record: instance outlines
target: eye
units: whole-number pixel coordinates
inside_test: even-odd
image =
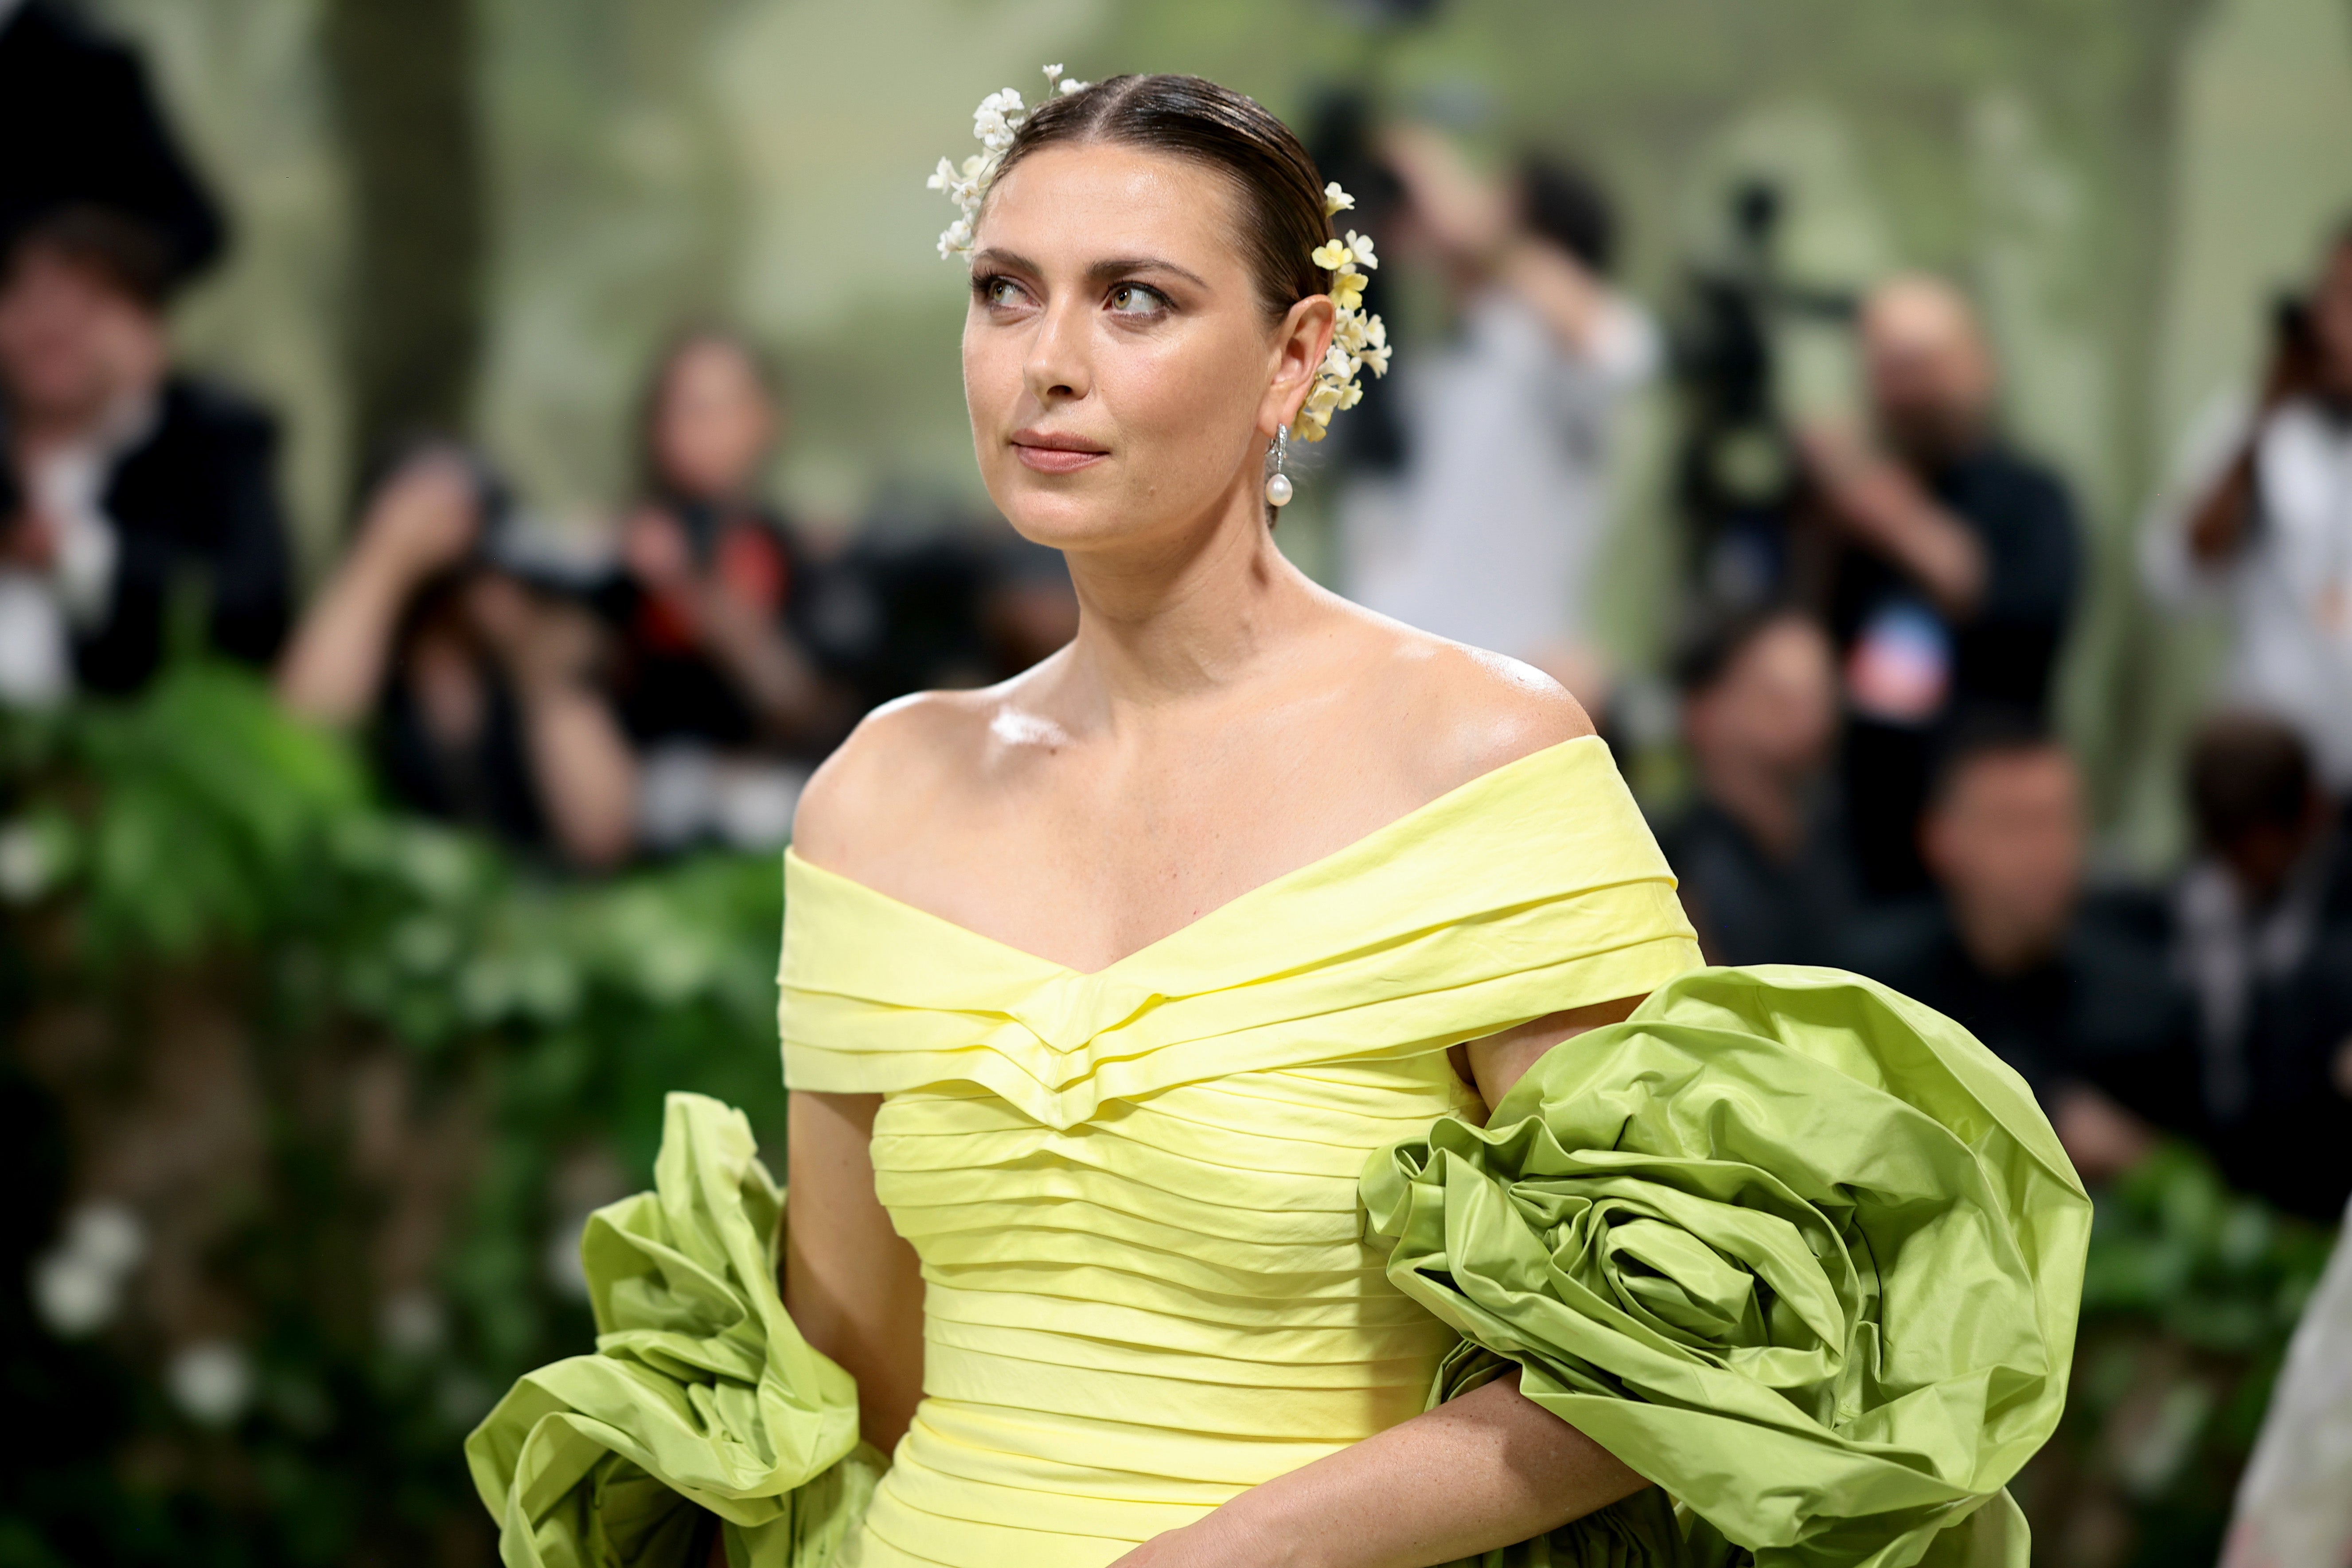
[[[989,275],[973,279],[972,288],[976,300],[985,308],[996,310],[1015,308],[1024,301],[1026,292],[1018,282],[1004,275]]]
[[[1107,299],[1107,305],[1112,313],[1131,316],[1148,316],[1159,314],[1169,308],[1170,301],[1158,290],[1139,283],[1129,282],[1113,286]]]

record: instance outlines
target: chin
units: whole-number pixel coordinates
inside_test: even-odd
[[[1063,549],[1116,532],[1123,510],[1115,500],[1115,486],[1103,482],[1109,477],[1099,473],[1058,477],[1034,473],[1015,460],[1009,460],[992,475],[983,470],[992,500],[1017,533],[1031,542]]]
[[[1124,510],[1105,498],[1033,491],[1015,495],[1002,510],[1015,531],[1030,542],[1064,550],[1078,548],[1118,537],[1129,530],[1123,522]]]

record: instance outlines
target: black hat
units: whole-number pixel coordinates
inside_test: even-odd
[[[154,102],[144,68],[132,50],[97,33],[51,0],[23,0],[13,11],[0,0],[0,258],[27,233],[67,214],[96,212],[144,232],[156,261],[148,287],[159,296],[186,281],[217,259],[226,241],[223,216],[177,147]]]

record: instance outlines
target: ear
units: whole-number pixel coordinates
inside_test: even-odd
[[[1278,426],[1295,424],[1334,335],[1337,310],[1329,296],[1318,293],[1295,302],[1276,328],[1271,347],[1270,379],[1258,413],[1257,428],[1270,440]]]

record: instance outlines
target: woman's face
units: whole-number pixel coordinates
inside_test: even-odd
[[[653,452],[663,482],[682,495],[698,500],[737,500],[751,489],[776,436],[777,412],[756,370],[740,349],[720,340],[691,342],[676,354],[667,370],[654,412]]]
[[[1294,419],[1331,331],[1331,305],[1321,297],[1295,304],[1281,322],[1269,322],[1237,242],[1237,196],[1223,175],[1190,161],[1110,144],[1058,144],[1027,156],[994,184],[976,233],[963,351],[965,386],[979,465],[992,499],[1021,534],[1065,550],[1178,534],[1228,512],[1239,498],[1255,507],[1263,447],[1277,424]]]

